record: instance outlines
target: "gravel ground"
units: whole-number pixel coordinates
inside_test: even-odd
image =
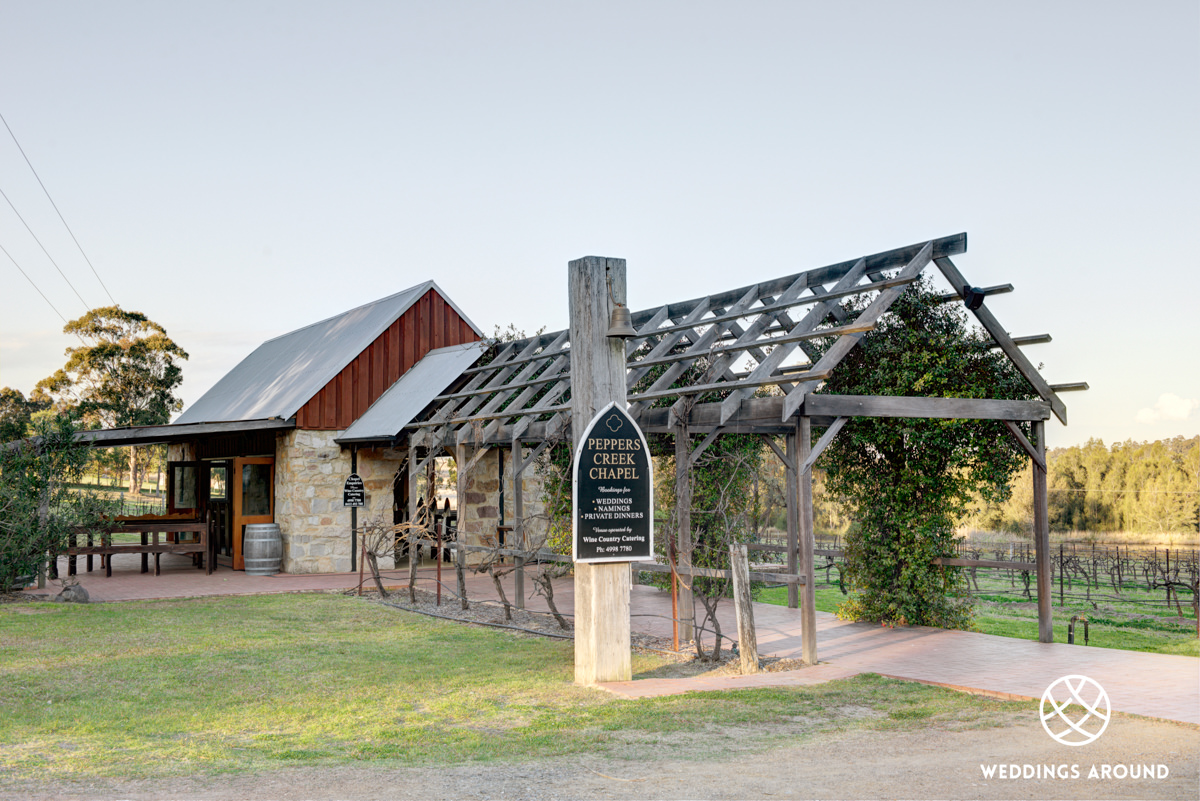
[[[78,784],[64,782],[16,788],[0,784],[0,797],[35,801],[101,799],[208,801],[319,801],[338,799],[510,799],[520,801],[551,799],[718,799],[829,798],[1004,799],[1008,798],[1189,799],[1200,797],[1200,733],[1192,726],[1118,716],[1100,741],[1076,750],[1055,744],[1042,730],[1034,712],[1008,721],[1004,729],[856,731],[808,737],[776,747],[751,751],[738,747],[739,731],[698,733],[691,759],[659,758],[654,747],[632,743],[625,758],[605,759],[583,755],[563,759],[434,767],[377,766],[289,769],[249,775],[221,775],[165,780]],[[1080,779],[985,779],[980,766],[991,765],[1079,765]],[[1091,766],[1164,764],[1170,773],[1165,779],[1088,779]],[[680,742],[672,742],[671,753],[679,753]]]
[[[551,614],[510,608],[511,619],[506,619],[503,604],[492,601],[471,601],[467,610],[463,610],[457,598],[444,594],[439,606],[434,593],[416,589],[416,604],[411,602],[407,590],[392,593],[385,600],[376,592],[364,593],[363,597],[369,601],[437,617],[552,637],[574,639],[573,622],[566,617],[567,629],[563,628]],[[669,663],[654,671],[655,678],[685,677],[703,675],[724,675],[740,673],[739,662],[726,647],[719,662],[701,661],[687,646],[675,653],[672,640],[633,632],[631,638],[634,650],[656,655]],[[802,660],[764,657],[759,660],[765,673],[803,668]]]

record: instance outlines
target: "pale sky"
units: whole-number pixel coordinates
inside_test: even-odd
[[[1087,380],[1091,391],[1066,395],[1070,426],[1048,425],[1050,446],[1200,434],[1200,5],[1190,2],[445,2],[72,2],[0,0],[0,109],[114,299],[157,320],[188,353],[182,396],[191,403],[263,340],[432,278],[487,332],[511,321],[524,330],[566,328],[566,262],[588,254],[626,258],[632,309],[678,301],[966,230],[970,249],[955,262],[973,285],[1013,283],[1017,292],[987,302],[1013,335],[1051,333],[1055,341],[1026,349],[1051,383]],[[68,320],[110,302],[1,125],[0,185],[84,300],[77,297],[1,197],[0,242]],[[0,252],[0,384],[28,391],[64,363],[63,322]]]

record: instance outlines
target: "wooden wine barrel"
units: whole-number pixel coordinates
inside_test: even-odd
[[[249,575],[274,575],[280,571],[282,559],[282,542],[279,524],[246,524],[243,542],[244,572]]]

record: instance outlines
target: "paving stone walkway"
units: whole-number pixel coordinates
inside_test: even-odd
[[[1038,699],[1050,684],[1064,675],[1083,674],[1105,687],[1114,710],[1200,725],[1200,661],[1195,658],[1021,640],[977,633],[918,627],[891,628],[839,621],[831,614],[817,613],[819,665],[800,670],[745,676],[652,679],[605,684],[604,689],[629,698],[694,691],[765,686],[799,686],[869,672],[1001,697]],[[290,592],[349,590],[358,585],[358,574],[313,574],[258,577],[221,567],[210,576],[192,566],[188,558],[167,554],[162,558],[162,575],[140,574],[140,556],[115,556],[112,579],[99,572],[85,573],[81,559],[79,580],[94,601],[112,601]],[[768,604],[754,604],[760,654],[796,658],[800,657],[800,611]],[[651,587],[634,586],[631,599],[634,631],[671,638],[670,595]],[[467,586],[470,599],[497,599],[490,577],[472,575]],[[564,615],[573,610],[573,586],[569,577],[555,583],[555,601]],[[722,630],[732,636],[736,631],[731,604],[722,604]],[[527,606],[532,610],[546,611],[545,599],[532,595],[532,582],[526,582]],[[434,589],[434,568],[422,567],[421,585]],[[407,570],[387,573],[388,585],[406,583]],[[443,581],[448,588],[454,587],[453,569],[446,566]],[[509,598],[516,598],[511,574],[504,580]],[[57,592],[57,581],[47,589],[26,592]]]

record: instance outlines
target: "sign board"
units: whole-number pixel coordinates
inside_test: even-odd
[[[653,558],[653,493],[652,470],[648,445],[643,433],[632,418],[615,403],[610,403],[593,418],[576,448],[573,471],[573,560],[580,562],[608,562],[649,560]]]
[[[364,482],[358,474],[352,473],[347,479],[344,485],[343,498],[343,507],[366,507]]]

